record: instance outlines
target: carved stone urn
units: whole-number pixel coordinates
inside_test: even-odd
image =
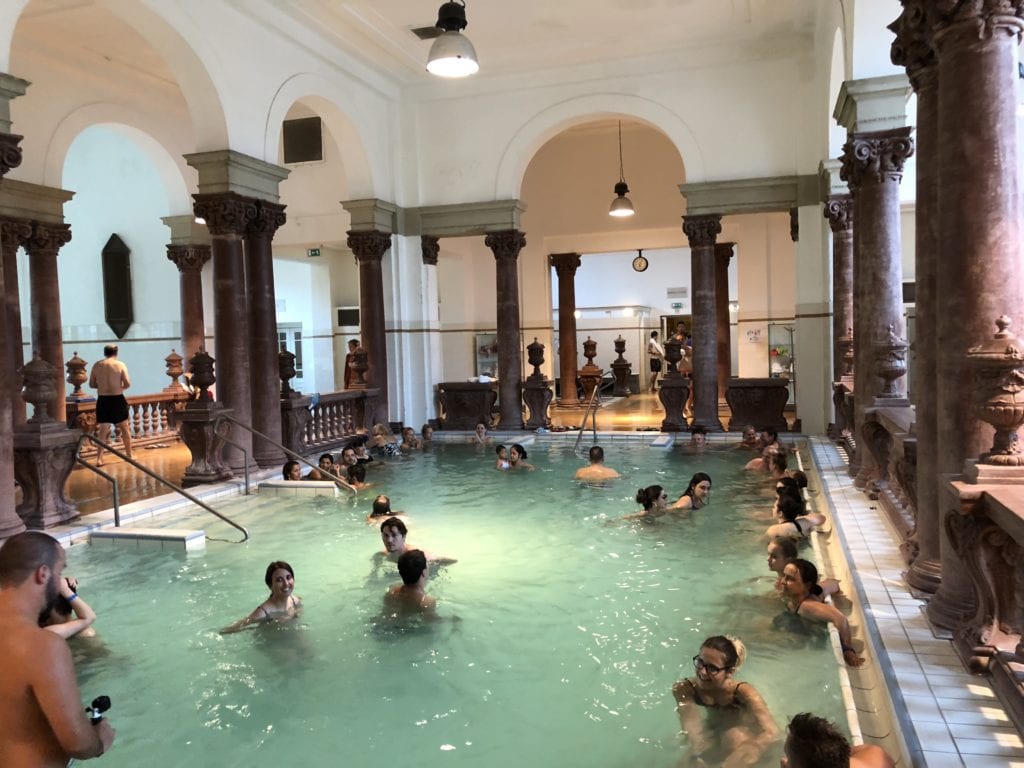
[[[72,358],[66,362],[67,378],[67,382],[73,385],[74,389],[72,393],[68,395],[68,399],[79,400],[88,396],[82,392],[81,387],[87,380],[87,375],[85,371],[87,363],[77,355],[77,351],[75,351]]]
[[[1018,429],[1024,422],[1024,351],[1019,340],[1009,330],[1012,321],[1004,314],[995,321],[998,331],[990,341],[967,350],[966,357],[968,364],[974,371],[975,385],[972,405],[979,418],[994,427],[995,432],[992,449],[979,458],[979,463],[1006,466],[1024,466],[1024,459],[1019,442]]]
[[[183,357],[175,352],[177,351],[172,348],[171,353],[165,358],[166,374],[171,380],[170,385],[166,388],[169,390],[178,390],[183,388],[178,379],[183,374]]]
[[[544,362],[545,345],[539,342],[536,336],[532,344],[527,345],[528,359],[528,363],[534,368],[533,372],[528,378],[528,380],[542,380],[544,377],[540,369]]]
[[[279,376],[281,383],[281,398],[286,399],[290,397],[295,393],[290,384],[290,380],[296,376],[295,361],[295,354],[283,348],[278,354]]]
[[[527,346],[529,364],[533,366],[534,371],[526,380],[523,392],[523,398],[527,405],[529,412],[529,417],[525,427],[532,429],[546,428],[551,424],[548,415],[548,408],[553,398],[554,394],[550,386],[551,382],[545,378],[540,371],[540,367],[544,362],[545,345],[540,343],[535,336],[534,342]]]
[[[905,395],[899,391],[896,382],[906,374],[907,370],[906,356],[908,348],[908,342],[897,335],[893,324],[889,324],[887,333],[872,345],[876,374],[884,380],[883,390],[876,397],[884,399],[901,398]]]
[[[365,379],[365,374],[369,368],[367,350],[360,345],[352,352],[352,362],[351,366],[355,377],[350,383],[352,389],[368,389],[368,383]]]
[[[597,342],[593,340],[588,336],[587,340],[583,343],[584,355],[587,359],[587,363],[578,371],[578,376],[583,389],[584,401],[588,403],[600,384],[603,371],[592,361],[597,353]]]
[[[626,345],[626,340],[620,335],[614,340],[614,348],[618,358],[610,364],[614,377],[614,383],[613,396],[618,397],[628,397],[631,393],[629,387],[629,377],[631,373],[631,364],[623,357]]]
[[[189,361],[189,367],[192,375],[191,380],[192,386],[198,390],[195,401],[210,401],[212,397],[208,390],[216,381],[214,373],[214,360],[204,349],[200,349]]]
[[[54,421],[48,412],[47,405],[53,400],[56,390],[55,380],[57,372],[56,368],[41,358],[37,353],[29,363],[22,368],[24,385],[21,396],[25,402],[32,405],[34,410],[33,415],[28,421],[32,423],[44,423]]]
[[[677,366],[682,358],[682,345],[678,339],[670,338],[664,343],[665,353],[665,358],[668,363],[668,369],[663,378],[658,396],[665,410],[665,416],[661,426],[662,432],[674,432],[686,430],[687,424],[683,411],[689,395],[689,379],[680,373]]]
[[[665,341],[664,345],[665,355],[665,359],[668,364],[668,370],[663,378],[667,378],[672,374],[679,374],[678,368],[678,364],[682,358],[682,345],[680,341],[673,336]]]

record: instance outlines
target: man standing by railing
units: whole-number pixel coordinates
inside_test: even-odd
[[[95,363],[91,372],[89,386],[97,390],[96,418],[97,424],[111,424],[115,426],[122,440],[125,454],[130,458],[132,457],[128,404],[123,392],[130,387],[130,379],[126,365],[118,359],[118,345],[108,345],[104,347],[104,359]],[[102,445],[97,445],[97,466],[102,465]]]

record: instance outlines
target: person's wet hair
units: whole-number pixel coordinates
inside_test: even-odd
[[[818,579],[818,572],[816,566],[808,560],[797,558],[790,562],[797,570],[800,575],[803,582],[810,587],[817,585]]]
[[[294,572],[290,564],[284,561],[272,561],[267,567],[265,574],[265,581],[267,588],[271,587],[274,572],[279,569],[285,569],[294,579]]]
[[[746,652],[744,644],[736,637],[718,635],[709,637],[702,643],[701,648],[709,648],[721,652],[725,658],[725,668],[730,669],[734,669],[740,667],[745,660]]]
[[[420,430],[420,434],[422,438],[426,438],[428,430],[433,430],[433,427],[429,423],[425,423]]]
[[[520,459],[527,459],[528,456],[526,451],[521,444],[512,444],[511,448],[515,450],[519,455]]]
[[[381,494],[375,498],[373,502],[371,516],[374,517],[378,517],[392,514],[390,500],[388,496]]]
[[[495,451],[496,455],[500,457],[501,453],[506,450],[506,446],[502,445],[496,445],[495,447]]]
[[[332,464],[334,464],[334,459],[333,455],[329,453],[325,453],[320,456],[318,460],[318,464],[322,462],[326,459]]]
[[[693,497],[695,487],[700,483],[706,481],[711,485],[712,483],[711,477],[706,473],[702,472],[697,472],[692,477],[686,489],[682,495]]]
[[[366,468],[364,464],[356,464],[347,466],[347,478],[350,483],[361,483],[365,482],[366,474]]]
[[[792,523],[798,517],[805,514],[805,508],[802,501],[788,494],[784,494],[779,498],[778,505],[778,510],[780,515],[784,521]]]
[[[707,428],[702,425],[694,425],[691,430],[691,437],[699,434],[702,435],[707,436],[708,432]]]
[[[396,517],[390,517],[382,523],[380,527],[382,531],[388,528],[396,528],[403,537],[407,536],[407,528],[404,522],[400,519]]]
[[[590,448],[589,453],[589,460],[592,462],[604,462],[604,452],[602,447],[595,445]]]
[[[283,480],[290,480],[290,475],[293,468],[300,466],[299,462],[292,460],[285,462],[282,470]]]
[[[117,356],[119,352],[119,348],[118,345],[111,344],[104,347],[104,356],[108,358],[111,357]]]
[[[808,488],[808,478],[806,473],[801,470],[794,470],[792,473],[792,478],[800,489]]]
[[[427,567],[427,561],[424,551],[417,549],[407,551],[400,556],[397,563],[398,569],[404,584],[409,585],[416,584]]]
[[[772,538],[771,544],[779,547],[779,553],[784,561],[789,562],[797,559],[798,551],[797,544],[792,538],[786,537]]]
[[[770,470],[782,472],[786,471],[788,464],[787,456],[784,452],[778,451],[780,452],[768,452],[765,460]]]
[[[58,541],[49,535],[38,531],[25,531],[9,538],[0,549],[0,587],[11,587],[20,585],[40,566],[44,565],[53,570],[58,562],[61,546]]]
[[[635,499],[637,503],[644,507],[645,510],[650,510],[661,496],[664,491],[663,487],[659,485],[653,485],[645,488],[638,489]]]
[[[771,438],[770,442],[774,442],[778,440],[778,430],[774,427],[769,426],[762,428],[761,432],[768,435]]]
[[[823,718],[807,713],[799,713],[792,718],[788,725],[784,751],[789,763],[789,768],[848,768],[850,763],[851,749],[849,743],[840,731],[831,723]]]

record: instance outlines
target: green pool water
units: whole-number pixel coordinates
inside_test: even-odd
[[[459,445],[377,464],[367,478],[379,485],[353,500],[256,498],[218,505],[253,533],[248,544],[211,543],[198,555],[75,546],[68,550],[68,569],[98,614],[99,641],[73,641],[83,696],[111,695],[118,742],[103,760],[106,766],[447,766],[451,765],[670,768],[683,753],[670,686],[693,672],[690,660],[708,634],[735,633],[748,643],[749,659],[737,676],[757,685],[781,727],[796,712],[809,710],[840,721],[843,716],[837,673],[825,630],[797,634],[772,626],[781,609],[763,556],[773,485],[741,471],[747,453],[710,451],[702,456],[608,443],[607,462],[625,476],[606,488],[577,487],[570,478],[582,463],[568,447],[530,448],[537,472],[495,472],[493,451]],[[393,508],[408,511],[409,543],[459,560],[428,584],[446,621],[422,631],[382,631],[377,622],[385,589],[398,582],[397,571],[373,572],[372,555],[381,549],[378,530],[364,522],[372,499],[381,490],[391,495]],[[275,558],[291,562],[306,609],[299,625],[220,636],[219,628],[248,613],[265,598],[264,569]],[[713,504],[682,519],[661,519],[655,524],[609,521],[636,510],[636,488],[658,482],[677,496],[697,470],[712,474]],[[229,539],[236,532],[209,517],[188,517],[184,522]],[[180,515],[155,524],[182,528]]]

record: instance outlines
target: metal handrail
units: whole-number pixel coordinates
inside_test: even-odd
[[[228,421],[244,429],[270,443],[281,450],[289,457],[316,470],[321,474],[327,476],[348,490],[354,495],[358,493],[357,489],[339,476],[324,470],[265,434],[227,414],[220,414],[214,422],[214,430],[219,422]]]
[[[89,433],[84,433],[79,439],[76,449],[75,457],[77,461],[109,479],[114,483],[114,503],[115,527],[120,527],[119,501],[116,480],[105,472],[86,462],[81,458],[80,453],[84,442],[89,439],[98,446],[108,451],[155,480],[164,484],[193,503],[240,531],[244,537],[241,542],[230,543],[241,543],[249,539],[250,535],[247,529],[214,509],[191,494],[100,439]]]
[[[579,445],[586,427],[587,416],[592,413],[592,431],[594,442],[597,443],[596,430],[596,404],[599,399],[599,393],[600,387],[596,386],[593,391],[590,399],[585,410],[584,415],[576,441],[574,445],[574,454],[578,451]]]

